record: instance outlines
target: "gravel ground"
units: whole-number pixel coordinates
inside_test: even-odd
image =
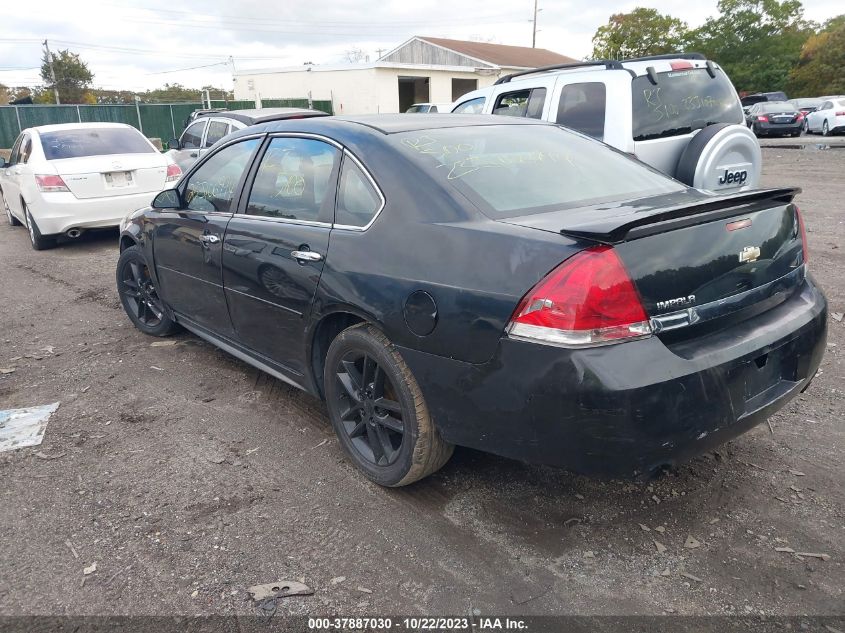
[[[334,440],[323,405],[184,333],[164,347],[132,328],[119,307],[113,280],[117,253],[115,233],[93,234],[49,252],[32,252],[24,229],[0,226],[0,367],[16,371],[0,376],[0,409],[60,402],[40,447],[0,453],[0,614],[255,614],[246,587],[282,579],[305,581],[316,593],[279,601],[279,612],[295,614],[466,614],[470,608],[498,614],[845,614],[845,438],[842,421],[845,410],[845,322],[831,321],[827,355],[812,387],[770,420],[737,440],[649,483],[600,481],[461,449],[441,472],[404,490],[385,490],[369,483],[353,469]],[[844,150],[764,149],[764,185],[796,184],[805,188],[799,199],[809,231],[812,271],[829,296],[832,312],[845,312]],[[776,551],[778,547],[827,555],[823,559]]]

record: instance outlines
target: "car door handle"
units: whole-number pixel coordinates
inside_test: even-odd
[[[305,251],[295,250],[291,252],[291,256],[295,259],[300,262],[318,262],[323,259],[323,255],[319,253],[312,251]]]
[[[209,244],[216,244],[220,242],[220,238],[218,236],[211,234],[201,235],[199,239],[201,242]]]
[[[196,158],[198,155],[197,151],[190,154],[191,159],[192,158]]]

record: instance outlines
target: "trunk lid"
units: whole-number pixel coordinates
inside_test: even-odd
[[[96,156],[51,160],[50,164],[62,178],[71,192],[79,199],[85,199],[156,192],[164,190],[167,167],[167,161],[162,155],[155,153],[138,153],[110,156]]]
[[[790,287],[803,272],[802,233],[796,209],[792,202],[797,189],[774,189],[723,196],[712,196],[693,190],[625,203],[551,212],[503,220],[509,223],[559,233],[583,240],[612,244],[625,265],[640,294],[647,312],[652,318],[682,312],[686,317],[678,326],[717,317],[764,301]]]

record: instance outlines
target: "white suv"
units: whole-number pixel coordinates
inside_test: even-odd
[[[602,141],[694,187],[714,191],[736,191],[756,187],[760,179],[761,153],[757,139],[746,127],[739,96],[726,74],[718,65],[698,53],[653,56],[623,61],[604,60],[549,66],[504,76],[493,85],[464,95],[453,104],[452,113],[477,113],[529,117],[555,122]]]

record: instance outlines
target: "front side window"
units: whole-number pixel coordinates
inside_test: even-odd
[[[509,116],[515,116],[539,119],[542,115],[542,111],[546,93],[546,88],[534,88],[507,93],[500,95],[497,99],[494,107],[493,114]]]
[[[561,93],[556,120],[557,123],[578,131],[600,140],[603,139],[606,107],[606,88],[604,83],[598,82],[584,82],[571,84],[564,86]]]
[[[344,159],[340,180],[335,219],[335,224],[348,226],[363,227],[369,224],[382,205],[382,200],[370,181],[354,161],[348,158]]]
[[[181,145],[183,149],[195,149],[200,148],[203,132],[206,125],[207,121],[203,120],[192,124],[184,131],[181,140]]]
[[[208,130],[206,134],[206,139],[204,145],[205,149],[210,147],[227,135],[229,127],[228,123],[220,121],[211,121],[208,126]]]
[[[464,102],[459,105],[452,111],[453,113],[474,114],[478,114],[482,113],[485,101],[485,97],[479,97]]]
[[[455,188],[487,215],[495,219],[547,212],[619,200],[627,200],[685,190],[683,185],[611,148],[560,127],[549,125],[487,125],[391,134],[390,139],[421,168],[447,189]]]
[[[334,174],[340,155],[339,149],[319,140],[300,138],[273,138],[262,158],[250,191],[246,213],[250,215],[305,221],[330,222]]]
[[[192,174],[186,184],[183,196],[187,209],[202,212],[230,212],[235,193],[244,173],[249,165],[253,154],[260,143],[260,139],[250,139],[224,147],[214,153]]]
[[[653,78],[658,82],[654,84],[648,75],[638,76],[632,80],[632,105],[633,141],[640,141],[686,134],[714,123],[741,123],[743,118],[741,103],[730,81],[721,69],[715,68],[715,76],[711,77],[706,68],[656,73]]]
[[[46,160],[56,160],[105,155],[153,153],[158,152],[137,129],[126,127],[104,128],[87,128],[83,128],[41,133],[40,138]]]

